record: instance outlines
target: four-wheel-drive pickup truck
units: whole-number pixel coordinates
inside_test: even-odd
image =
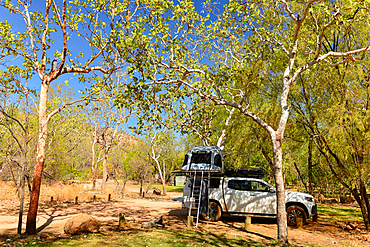
[[[268,217],[272,218],[276,217],[277,211],[276,192],[275,187],[260,179],[251,177],[225,176],[215,177],[210,179],[208,191],[209,210],[209,214],[202,214],[205,219],[212,221],[216,221],[224,214],[257,217]],[[289,225],[295,225],[297,217],[302,218],[304,224],[309,217],[317,216],[317,208],[313,196],[305,193],[290,191],[285,191],[286,198],[287,220]],[[193,179],[188,179],[184,187],[183,195],[184,199],[183,206],[189,209],[196,199],[191,196]],[[196,178],[195,184],[200,184],[200,178]]]

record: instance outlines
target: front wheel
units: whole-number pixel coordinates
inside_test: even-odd
[[[204,219],[213,222],[218,221],[222,214],[222,210],[218,203],[211,201],[209,204],[209,212],[208,217],[206,213],[203,213],[202,215]]]
[[[300,206],[294,205],[293,206],[289,206],[287,209],[287,224],[291,226],[295,226],[296,224],[296,219],[298,218],[302,218],[303,225],[304,223],[305,225],[307,219],[305,211]]]

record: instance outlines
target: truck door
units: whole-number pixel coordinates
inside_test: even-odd
[[[246,180],[241,178],[225,178],[224,181],[224,188],[225,202],[228,212],[233,213],[242,212],[246,212],[246,209],[250,199],[250,185],[249,181]]]
[[[242,178],[229,178],[224,180],[225,194],[225,203],[229,212],[232,213],[238,213],[261,214],[276,214],[276,198],[275,193],[270,193],[270,187],[266,184],[260,181],[253,180]]]
[[[265,183],[261,181],[254,180],[250,180],[249,196],[250,196],[249,202],[246,209],[246,212],[250,213],[261,214],[276,214],[276,194],[270,192],[270,186],[269,186]]]

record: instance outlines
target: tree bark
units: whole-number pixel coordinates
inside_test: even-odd
[[[369,209],[370,211],[369,205],[369,201],[367,195],[366,186],[364,182],[363,176],[361,176],[360,181],[360,185],[361,203],[361,209],[366,229],[367,230],[369,231],[370,230],[370,226]]]
[[[20,201],[20,205],[19,216],[17,233],[20,234],[22,233],[22,224],[23,214],[24,204],[25,184],[25,168],[27,164],[27,148],[28,132],[27,134],[28,128],[28,123],[26,123],[25,133],[23,145],[24,145],[23,149],[22,158],[22,164],[20,180],[20,186],[21,192]]]
[[[282,153],[282,146],[281,139],[278,134],[276,139],[276,135],[271,136],[273,149],[274,165],[273,171],[274,175],[276,188],[277,206],[277,214],[278,234],[278,238],[280,242],[286,244],[288,241],[287,220],[286,211],[285,192],[285,188],[283,176]]]
[[[107,177],[107,169],[108,157],[108,153],[106,149],[104,153],[103,168],[102,180],[101,193],[103,194],[105,193]]]
[[[141,177],[140,182],[140,188],[139,192],[140,196],[142,196],[143,188],[143,180]]]
[[[159,173],[160,178],[162,183],[163,191],[163,195],[166,195],[165,181],[162,173],[159,161],[156,159],[155,158],[155,162],[156,162]]]
[[[232,116],[235,110],[235,108],[232,108],[230,111],[225,105],[226,110],[230,113],[225,121],[224,128],[223,127],[222,132],[217,142],[217,146],[220,147],[221,150],[224,150],[225,146],[226,134],[226,129],[229,125],[233,123],[233,121],[231,121]]]
[[[306,183],[305,183],[300,171],[295,161],[294,164],[294,165],[296,169],[301,181],[304,186],[306,191],[307,191],[307,188]]]
[[[22,169],[20,179],[20,187],[21,191],[20,202],[19,216],[18,223],[17,233],[20,234],[22,233],[22,221],[23,215],[24,203],[25,185],[25,174],[24,176],[25,163],[22,164]]]
[[[163,160],[163,170],[162,181],[163,191],[163,195],[166,195],[166,190],[165,186],[166,182],[166,171],[165,160]]]
[[[94,167],[93,166],[92,173],[92,189],[95,189],[96,185],[97,169]]]
[[[41,87],[39,109],[39,133],[37,149],[37,155],[36,162],[33,179],[31,196],[30,201],[29,209],[27,217],[26,233],[30,235],[36,235],[36,220],[41,186],[42,174],[45,158],[45,150],[47,134],[47,128],[48,124],[47,117],[47,103],[48,89],[49,85],[47,83],[43,82]]]
[[[312,161],[312,141],[310,138],[308,146],[308,169],[309,185],[309,193],[312,194],[313,192],[313,177],[312,170],[313,166]]]
[[[96,181],[97,169],[95,162],[95,146],[97,142],[97,129],[98,129],[97,125],[95,126],[94,127],[93,139],[92,150],[92,162],[91,166],[92,170],[92,189],[95,189],[96,185]]]
[[[159,156],[156,156],[155,150],[153,145],[152,143],[151,149],[151,153],[150,157],[155,161],[159,174],[162,184],[163,190],[163,195],[166,195],[165,182],[162,172],[161,165],[160,166],[160,161],[158,160]]]

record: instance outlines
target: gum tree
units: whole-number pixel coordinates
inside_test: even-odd
[[[135,14],[139,9],[144,10],[145,6],[137,1],[82,1],[78,0],[72,1],[66,1],[46,0],[40,7],[34,0],[31,6],[32,1],[16,1],[0,0],[1,11],[7,11],[11,18],[0,21],[0,63],[8,66],[4,68],[19,74],[24,81],[25,71],[31,71],[32,77],[28,80],[39,81],[40,88],[38,103],[39,131],[37,150],[37,156],[35,164],[31,197],[27,220],[26,233],[31,234],[36,234],[36,220],[42,174],[45,161],[45,149],[50,119],[69,105],[78,101],[61,103],[56,109],[47,109],[48,92],[51,82],[63,78],[68,83],[78,81],[85,84],[84,101],[88,102],[88,95],[97,94],[104,85],[105,80],[114,70],[120,66],[120,59],[126,55],[125,45],[134,48],[136,44],[131,44],[132,37],[136,30],[135,21]],[[23,20],[24,26],[18,26]]]
[[[34,108],[32,103],[31,103],[34,96],[32,91],[20,83],[18,74],[6,73],[0,72],[1,90],[0,121],[0,126],[2,130],[2,139],[5,140],[11,139],[14,143],[14,145],[9,145],[5,150],[4,160],[8,160],[16,164],[20,172],[15,172],[19,174],[19,184],[14,180],[17,185],[18,198],[20,198],[18,228],[16,233],[21,234],[25,192],[25,181],[29,171],[29,162],[33,147],[32,141],[36,132],[35,127],[34,129],[36,119],[34,113]],[[8,138],[4,138],[4,131],[9,134]],[[17,95],[12,94],[17,91]]]
[[[185,98],[197,94],[200,98],[210,100],[216,105],[224,105],[235,108],[247,118],[252,120],[268,133],[273,151],[273,171],[276,187],[277,200],[278,238],[283,244],[288,242],[285,197],[285,189],[283,175],[283,141],[290,110],[290,104],[288,100],[290,89],[300,75],[321,66],[331,66],[356,61],[356,57],[369,50],[369,44],[355,46],[350,49],[346,47],[338,51],[325,50],[323,43],[325,37],[339,30],[346,31],[361,23],[364,29],[369,27],[368,1],[329,1],[311,0],[303,2],[271,1],[246,1],[231,1],[223,7],[209,1],[205,2],[203,12],[199,13],[191,1],[183,1],[176,5],[170,3],[168,8],[159,9],[145,20],[145,27],[150,28],[151,33],[146,36],[149,40],[140,56],[135,56],[129,71],[132,75],[133,83],[127,90],[127,94],[144,97],[163,92],[163,106],[168,108],[168,102],[175,100],[180,104],[186,104]],[[262,103],[255,100],[254,95],[269,91],[273,87],[278,90],[274,103],[279,106],[279,115],[276,122],[270,123],[262,117],[263,108],[252,111],[250,106]]]
[[[341,184],[354,198],[360,207],[366,229],[370,231],[370,205],[367,194],[366,184],[369,178],[369,147],[370,143],[369,134],[369,87],[370,79],[368,75],[369,71],[369,56],[364,56],[354,64],[346,64],[337,66],[333,68],[326,68],[316,71],[316,77],[308,83],[308,78],[304,76],[300,78],[298,83],[302,85],[303,90],[295,95],[296,96],[292,102],[295,118],[304,129],[308,137],[309,141],[314,143],[315,147],[320,153],[325,161],[326,166],[334,178],[331,182]],[[362,42],[367,39],[360,38],[347,44]],[[327,85],[323,81],[331,81]]]

